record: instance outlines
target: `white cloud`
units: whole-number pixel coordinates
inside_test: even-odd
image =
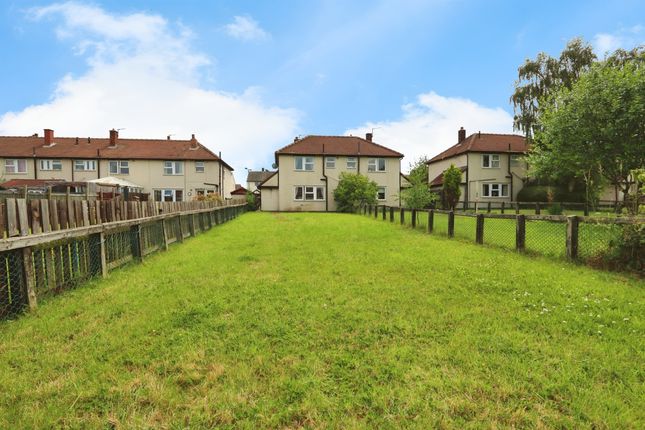
[[[462,125],[466,130],[468,135],[478,131],[492,133],[512,133],[512,116],[501,108],[491,108],[480,105],[468,99],[441,96],[433,92],[420,94],[414,103],[404,105],[402,118],[394,121],[370,122],[358,127],[346,131],[346,134],[362,135],[374,128],[374,141],[396,150],[406,155],[402,165],[402,170],[407,172],[409,163],[425,155],[431,157],[457,143],[457,131]]]
[[[208,58],[191,48],[191,33],[185,28],[176,28],[159,16],[140,13],[118,16],[97,7],[71,2],[30,10],[30,16],[37,20],[49,19],[57,23],[59,36],[73,43],[76,50],[87,58],[87,70],[79,76],[67,75],[60,80],[48,101],[0,116],[0,134],[28,135],[46,128],[53,128],[58,136],[106,136],[111,128],[126,128],[120,135],[126,137],[164,138],[168,133],[179,139],[187,139],[195,132],[200,142],[215,152],[222,151],[222,158],[236,168],[238,182],[245,179],[244,167],[262,167],[274,151],[297,133],[298,111],[263,105],[256,88],[252,88],[240,95],[200,87],[200,74],[210,62]]]
[[[593,41],[593,45],[597,55],[603,56],[620,48],[629,50],[639,45],[645,44],[645,40],[644,27],[641,25],[637,25],[627,28],[622,28],[612,33],[599,33],[594,36]]]
[[[247,41],[254,41],[267,39],[270,35],[260,27],[259,23],[249,16],[235,16],[233,22],[224,27],[227,33],[234,38]]]

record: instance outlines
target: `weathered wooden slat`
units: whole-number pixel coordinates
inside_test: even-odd
[[[7,229],[6,214],[6,204],[1,202],[0,203],[0,239],[5,238]]]
[[[42,232],[41,220],[40,201],[39,199],[34,199],[29,202],[29,209],[32,215],[31,218],[31,234],[38,234]]]
[[[51,231],[50,215],[49,208],[49,204],[48,200],[44,199],[41,199],[40,202],[41,209],[41,213],[42,231],[46,233]]]
[[[59,215],[59,228],[62,230],[74,227],[69,223],[68,208],[66,202],[62,201],[58,203]]]
[[[25,236],[29,234],[29,225],[27,205],[26,199],[22,198],[16,200],[18,215],[18,224],[19,232],[21,236]]]
[[[76,200],[78,201],[74,201],[74,208],[76,223],[76,227],[80,227],[84,225],[83,218],[83,212],[82,205],[81,201]]]
[[[68,199],[67,202],[66,208],[67,222],[68,228],[76,228],[77,226],[75,213],[74,202],[70,199]],[[61,217],[61,221],[62,223],[62,219]]]
[[[54,199],[50,200],[49,201],[50,217],[51,223],[51,227],[53,231],[60,229],[59,223],[58,210],[58,201]]]
[[[83,222],[83,226],[87,226],[91,225],[90,221],[89,212],[88,201],[84,200],[82,201],[81,202],[81,210]]]
[[[103,222],[103,220],[101,212],[101,203],[99,200],[95,200],[97,201],[94,201],[94,206],[95,218],[96,224],[99,224]]]

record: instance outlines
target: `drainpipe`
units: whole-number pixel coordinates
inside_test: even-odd
[[[97,147],[97,179],[101,178],[101,169],[100,164],[101,160],[100,155],[100,151]]]
[[[510,201],[513,202],[513,176],[511,172],[511,145],[509,142],[508,147],[508,161],[507,159],[508,165],[508,174],[510,178],[509,193]]]
[[[35,180],[38,179],[37,170],[37,163],[35,147],[33,147],[32,150],[33,163],[34,171],[34,178]]]
[[[469,153],[466,153],[466,161],[467,163],[466,168],[467,166],[466,173],[466,179],[465,200],[466,204],[465,206],[466,210],[469,206],[468,204],[469,200],[469,190],[470,186],[469,177]]]
[[[323,152],[322,161],[322,176],[324,177],[325,187],[325,211],[327,212],[329,211],[328,206],[329,197],[328,192],[329,194],[328,178],[326,174],[325,166],[326,164],[325,155],[325,151],[324,142],[322,145],[322,154]]]

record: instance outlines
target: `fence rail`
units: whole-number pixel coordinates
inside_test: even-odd
[[[139,207],[128,205],[135,202],[123,202],[128,204],[125,212],[138,216],[132,219],[125,219],[86,225],[89,216],[83,216],[81,226],[31,234],[23,229],[24,235],[0,239],[0,320],[22,313],[27,308],[34,309],[39,299],[73,287],[89,279],[101,276],[105,277],[109,272],[131,261],[140,261],[152,253],[167,249],[171,243],[182,241],[235,218],[246,210],[246,205],[226,206],[211,206],[209,202],[190,202],[186,204],[163,204],[148,210],[148,203]],[[142,216],[153,212],[153,209],[162,213]],[[19,210],[24,212],[25,206]]]
[[[479,213],[459,212],[435,209],[419,210],[380,205],[363,207],[359,210],[365,215],[406,225],[431,233],[494,246],[535,254],[587,263],[597,262],[621,237],[626,226],[645,224],[645,219],[637,217],[600,217],[552,215]],[[645,268],[645,256],[642,249],[634,257],[635,267],[642,272]]]
[[[508,213],[523,214],[531,213],[539,215],[543,212],[554,211],[565,213],[588,216],[593,212],[608,213],[620,213],[623,207],[622,202],[606,200],[608,201],[600,201],[593,205],[582,202],[569,202],[563,201],[541,202],[526,202],[482,201],[462,201],[458,202],[455,209],[460,211],[479,212],[483,212],[487,213],[498,212],[502,214]]]

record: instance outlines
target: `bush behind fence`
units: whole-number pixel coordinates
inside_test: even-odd
[[[208,230],[237,217],[246,210],[246,205],[217,207],[156,215],[151,217],[119,221],[0,240],[0,320],[16,316],[28,308],[36,308],[38,300],[72,288],[90,279],[107,275],[107,273],[132,261],[140,261],[146,256],[158,251],[167,249],[169,245]]]
[[[637,244],[631,248],[628,262],[612,264],[614,268],[634,270],[645,275],[645,252],[643,240],[645,222],[643,218],[620,217],[616,218],[603,218],[579,216],[478,213],[458,212],[434,209],[418,210],[380,205],[361,207],[361,213],[375,218],[410,226],[430,233],[522,252],[556,258],[566,259],[596,266],[606,266],[604,259],[624,241],[626,235],[639,235],[632,241]]]

